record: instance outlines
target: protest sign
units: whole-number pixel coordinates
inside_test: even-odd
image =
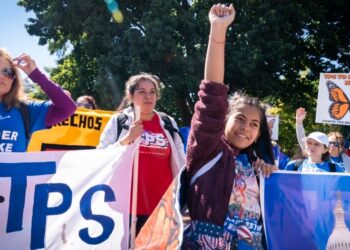
[[[271,175],[270,178],[261,178],[261,193],[262,211],[267,239],[268,249],[272,250],[277,249],[291,250],[298,249],[350,249],[350,188],[349,184],[350,180],[350,174],[322,173],[312,173],[284,172],[280,171]]]
[[[83,108],[78,108],[75,113],[64,121],[55,125],[52,128],[35,132],[32,136],[27,151],[31,152],[34,151],[67,150],[78,149],[90,149],[95,148],[99,141],[100,135],[107,123],[113,113],[109,111],[97,110],[90,110]]]
[[[350,74],[338,73],[321,73],[320,75],[318,95],[317,103],[316,116],[316,122],[321,123],[341,125],[350,125],[350,116],[349,112],[350,104],[349,100],[350,92]]]
[[[266,115],[268,126],[269,130],[271,134],[271,139],[275,141],[279,140],[278,139],[279,131],[279,115]]]

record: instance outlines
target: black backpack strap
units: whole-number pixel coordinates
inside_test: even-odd
[[[336,172],[336,165],[332,162],[328,162],[329,164],[330,172]]]
[[[174,137],[174,133],[178,133],[183,143],[184,141],[181,134],[178,129],[175,128],[172,123],[168,115],[162,112],[158,112],[158,114],[163,121],[164,123],[164,128],[169,131],[170,134],[173,139]],[[126,122],[128,119],[127,115],[123,113],[122,113],[117,117],[118,129],[117,136],[117,140],[118,140],[121,133],[122,129],[128,130],[129,128],[129,127],[126,123]]]
[[[128,130],[130,126],[126,125],[126,122],[128,119],[127,115],[123,113],[120,113],[120,115],[118,115],[117,119],[118,127],[117,136],[117,140],[118,140],[121,133],[123,129]]]
[[[26,136],[29,139],[31,137],[30,130],[30,115],[28,105],[24,102],[20,102],[19,105],[19,110],[21,114],[24,124]]]
[[[299,167],[303,164],[304,160],[305,159],[297,159],[299,160],[295,160],[294,165],[294,167],[293,171],[297,171]]]
[[[174,127],[168,115],[162,112],[158,112],[158,114],[163,121],[164,123],[164,128],[168,130],[172,138],[174,139],[174,133],[178,133],[178,134],[180,137],[182,142],[184,142],[184,140],[181,134],[178,129]]]
[[[168,130],[172,137],[173,139],[174,137],[174,132],[180,133],[179,132],[179,131],[173,127],[173,126],[170,119],[166,114],[162,112],[158,112],[158,114],[163,121],[164,123],[164,128]]]

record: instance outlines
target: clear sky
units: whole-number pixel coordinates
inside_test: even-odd
[[[15,57],[23,53],[27,53],[35,60],[37,65],[40,69],[44,70],[44,67],[55,67],[56,65],[57,55],[50,55],[47,46],[38,45],[39,38],[35,36],[30,36],[27,32],[24,25],[29,23],[28,18],[35,15],[32,13],[27,13],[23,7],[17,5],[17,0],[1,0],[0,30],[0,47],[5,48],[9,51],[12,57]]]

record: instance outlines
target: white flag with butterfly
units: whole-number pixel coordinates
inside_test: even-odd
[[[279,115],[266,115],[268,126],[269,132],[270,130],[270,135],[272,140],[276,141],[278,140],[279,130]]]
[[[340,73],[321,73],[320,76],[318,96],[317,102],[316,119],[316,123],[321,123],[341,125],[350,125],[350,98],[350,74]]]

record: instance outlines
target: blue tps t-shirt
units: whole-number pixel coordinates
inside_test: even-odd
[[[345,173],[345,168],[343,160],[341,156],[335,157],[330,156],[330,159],[332,163],[337,163],[344,171]]]
[[[330,172],[329,162],[328,161],[324,161],[321,163],[311,163],[309,159],[305,159],[301,165],[299,167],[297,171],[302,172]],[[297,161],[290,161],[287,165],[285,169],[286,170],[291,170],[293,171],[295,167],[295,162]],[[344,172],[344,169],[338,164],[336,163],[332,163],[335,164],[335,168],[336,172]]]
[[[8,111],[7,110],[4,104],[0,102],[0,152],[26,152],[29,141],[26,135],[25,127],[23,119],[21,113],[18,108],[14,107]],[[51,102],[45,102],[31,101],[27,103],[29,111],[30,119],[30,131],[31,135],[34,131],[41,130],[46,128],[45,121],[46,115]]]
[[[335,163],[341,163],[341,157],[337,156],[339,157],[334,157],[330,156],[331,161]]]

